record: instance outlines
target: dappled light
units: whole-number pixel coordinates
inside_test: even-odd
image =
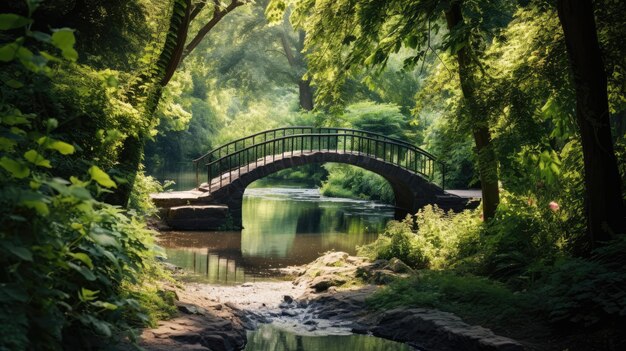
[[[0,350],[221,350],[460,350],[626,350],[626,343],[626,88],[626,2],[613,0],[426,0],[163,0],[71,1],[12,0],[0,2],[0,315]]]

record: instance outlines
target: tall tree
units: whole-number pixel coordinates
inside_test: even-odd
[[[309,60],[310,76],[318,88],[316,103],[327,104],[342,103],[341,86],[350,77],[366,67],[384,67],[391,54],[398,52],[403,45],[415,49],[415,55],[406,60],[407,65],[411,66],[423,59],[427,53],[434,51],[430,36],[437,32],[444,14],[448,24],[448,32],[444,44],[457,58],[464,97],[464,108],[460,113],[468,119],[465,123],[472,126],[479,166],[483,195],[483,212],[485,219],[492,218],[499,202],[497,161],[492,147],[487,118],[482,115],[475,98],[480,92],[478,75],[480,71],[476,57],[480,55],[480,46],[493,34],[489,32],[506,24],[501,14],[510,11],[511,5],[500,1],[490,1],[478,4],[473,2],[467,6],[472,21],[463,20],[464,2],[460,0],[446,1],[441,0],[423,1],[416,0],[370,1],[360,0],[354,1],[302,0],[297,2],[292,18],[296,26],[303,28],[307,33],[305,45]],[[275,0],[270,3],[267,12],[269,17],[277,20],[286,6],[284,1]]]
[[[287,27],[280,34],[280,39],[282,47],[290,67],[296,71],[299,91],[299,104],[301,108],[307,111],[312,111],[314,107],[314,97],[310,79],[304,77],[304,72],[298,72],[302,70],[306,71],[306,63],[302,51],[304,48],[305,33],[302,29],[298,31],[298,38],[294,45],[291,44],[287,31]],[[284,26],[288,26],[286,22]]]
[[[586,209],[588,224],[588,237],[592,247],[599,245],[601,241],[610,240],[618,234],[626,233],[624,205],[621,193],[621,182],[614,150],[610,124],[606,74],[598,41],[592,0],[558,0],[557,5],[558,14],[562,26],[574,80],[576,95],[576,118],[581,137],[583,151],[586,194]]]
[[[477,103],[478,99],[476,89],[479,86],[476,81],[478,66],[475,58],[471,58],[470,43],[462,43],[456,54],[459,78],[462,92],[472,120],[472,132],[478,157],[479,171],[482,195],[483,213],[485,219],[493,218],[499,202],[498,169],[498,165],[491,138],[487,116],[481,113],[481,110]],[[445,12],[447,27],[450,32],[458,31],[465,24],[461,9],[461,0],[452,2]]]
[[[196,24],[194,20],[205,18],[200,15],[210,1],[174,0],[165,42],[154,68],[150,67],[131,88],[129,99],[137,103],[147,82],[150,87],[143,96],[145,103],[143,113],[148,122],[148,126],[153,124],[154,116],[164,87],[168,84],[183,60],[228,13],[249,2],[241,0],[232,0],[227,6],[216,0],[211,1],[211,18],[205,23],[200,25],[200,29],[187,44],[188,31]],[[144,146],[148,135],[147,131],[138,135],[129,135],[124,142],[120,154],[118,167],[113,171],[125,180],[114,193],[107,197],[108,202],[122,206],[126,206],[138,171],[142,161]]]

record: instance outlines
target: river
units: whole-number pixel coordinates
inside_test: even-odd
[[[285,187],[259,188],[250,187],[245,192],[243,204],[243,230],[230,232],[167,232],[161,235],[160,245],[164,247],[169,261],[189,272],[188,280],[212,284],[239,284],[264,280],[280,279],[278,269],[292,265],[302,265],[313,261],[321,254],[329,250],[344,251],[355,255],[357,245],[363,245],[374,241],[394,214],[393,207],[370,201],[322,197],[317,189],[309,189]],[[352,350],[375,351],[404,351],[413,350],[407,345],[367,335],[355,335],[345,331],[334,335],[315,336],[299,334],[273,324],[265,324],[248,333],[247,351],[345,351]]]
[[[279,276],[277,269],[282,267],[305,264],[314,260],[321,254],[329,250],[342,251],[355,255],[357,246],[372,242],[384,228],[387,221],[393,218],[393,207],[370,201],[322,197],[317,189],[274,187],[270,188],[250,188],[246,190],[243,203],[243,230],[230,232],[167,232],[162,235],[160,245],[164,247],[169,261],[194,273],[188,279],[209,283],[240,284]]]

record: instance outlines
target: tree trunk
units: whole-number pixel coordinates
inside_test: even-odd
[[[151,126],[163,89],[173,75],[182,57],[191,13],[191,0],[185,0],[180,2],[173,2],[174,10],[170,19],[170,24],[164,45],[156,64],[156,74],[144,76],[131,90],[129,100],[136,104],[138,100],[136,96],[142,89],[141,85],[146,84],[153,85],[148,90],[147,97],[143,109],[143,116],[148,122]],[[123,178],[126,182],[118,184],[118,188],[111,194],[106,195],[104,201],[114,205],[127,206],[137,173],[140,169],[146,137],[146,131],[140,131],[136,136],[130,135],[125,139],[118,157],[118,164],[111,173]],[[178,11],[182,7],[182,12]]]
[[[491,141],[491,137],[488,122],[482,114],[476,103],[476,96],[474,76],[475,66],[471,61],[467,45],[457,51],[457,59],[459,67],[459,77],[464,99],[469,111],[473,128],[472,133],[475,143],[478,160],[479,173],[482,195],[483,215],[484,221],[494,217],[499,201],[498,172],[498,168],[496,156]],[[460,1],[450,3],[450,7],[445,13],[448,29],[452,30],[463,23]]]
[[[616,134],[615,137],[615,141],[619,140],[625,136],[626,132],[626,111],[621,111],[618,113],[613,115],[613,122]]]
[[[306,63],[301,52],[303,48],[305,35],[301,29],[298,34],[300,38],[296,44],[295,50],[296,54],[293,53],[287,35],[285,31],[281,32],[280,37],[282,47],[290,67],[297,72],[299,68],[305,68]],[[314,98],[313,89],[310,83],[310,79],[304,79],[301,75],[298,80],[299,96],[299,103],[301,108],[307,111],[312,111],[314,107]]]
[[[106,194],[103,199],[107,203],[123,207],[127,206],[143,156],[144,142],[144,137],[140,135],[138,136],[129,136],[124,140],[120,154],[118,158],[120,161],[118,165],[114,170],[109,172],[112,175],[124,179],[124,182],[117,182],[117,188],[111,193]]]
[[[592,1],[588,0],[558,0],[557,5],[558,15],[563,29],[576,92],[576,119],[580,131],[583,154],[586,197],[587,237],[591,249],[598,246],[601,242],[614,238],[616,234],[625,232],[624,205],[622,197],[620,178],[612,140],[608,105],[607,80],[597,36]]]
[[[299,89],[299,101],[301,108],[307,111],[312,111],[314,107],[314,99],[313,92],[312,88],[310,84],[310,80],[301,79],[298,83]]]

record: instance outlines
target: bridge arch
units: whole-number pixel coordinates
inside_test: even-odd
[[[306,164],[331,162],[348,164],[360,167],[380,175],[388,181],[394,192],[398,217],[415,212],[426,204],[436,204],[445,209],[462,209],[468,200],[444,192],[445,168],[433,155],[404,141],[365,131],[341,128],[285,127],[261,132],[234,141],[219,147],[195,160],[197,188],[205,193],[197,199],[202,203],[218,203],[227,205],[235,226],[241,226],[241,211],[244,192],[248,185],[257,180],[284,169]],[[206,182],[200,183],[201,169],[206,173]]]

